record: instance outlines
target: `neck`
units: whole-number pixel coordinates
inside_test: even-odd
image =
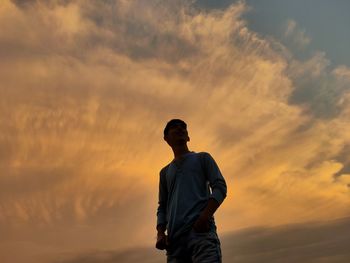
[[[185,154],[190,152],[187,145],[185,144],[186,145],[182,145],[174,146],[172,149],[174,154],[174,158],[176,159],[180,157]]]

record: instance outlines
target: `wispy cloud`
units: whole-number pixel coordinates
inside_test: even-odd
[[[286,27],[284,34],[285,38],[293,42],[296,47],[300,48],[304,48],[311,43],[311,38],[306,34],[305,30],[302,29],[298,26],[296,21],[292,19],[288,19],[290,20],[287,20]]]
[[[294,83],[295,88],[290,98],[290,102],[305,106],[305,109],[315,116],[322,118],[333,118],[342,114],[347,107],[344,103],[347,99],[349,88],[350,80],[347,76],[347,71],[346,67],[340,66],[333,70],[330,69],[331,62],[326,58],[326,54],[322,52],[318,52],[312,57],[305,61],[296,61],[296,60],[289,64],[288,73]]]

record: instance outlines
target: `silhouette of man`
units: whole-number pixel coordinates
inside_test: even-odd
[[[221,263],[221,253],[220,242],[216,232],[216,227],[213,215],[214,213],[226,197],[227,189],[225,181],[216,163],[209,153],[203,152],[196,153],[188,149],[187,142],[191,140],[188,135],[187,126],[185,122],[179,119],[172,119],[166,125],[164,132],[164,139],[172,149],[174,154],[174,159],[160,171],[159,190],[159,199],[157,213],[157,237],[156,248],[162,250],[166,249],[167,263]]]

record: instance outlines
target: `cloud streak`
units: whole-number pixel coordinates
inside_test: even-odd
[[[294,44],[295,45],[300,48],[305,48],[311,42],[311,38],[306,35],[305,30],[298,28],[296,21],[292,19],[291,19],[287,21],[286,29],[284,35],[287,39],[291,40]]]

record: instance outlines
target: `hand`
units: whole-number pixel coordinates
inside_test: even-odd
[[[163,232],[158,232],[157,237],[156,248],[160,250],[163,250],[167,248],[168,244],[168,240],[167,235]]]
[[[209,232],[210,229],[209,222],[208,218],[206,216],[202,216],[202,214],[196,221],[193,226],[194,231],[200,233],[202,233]]]

